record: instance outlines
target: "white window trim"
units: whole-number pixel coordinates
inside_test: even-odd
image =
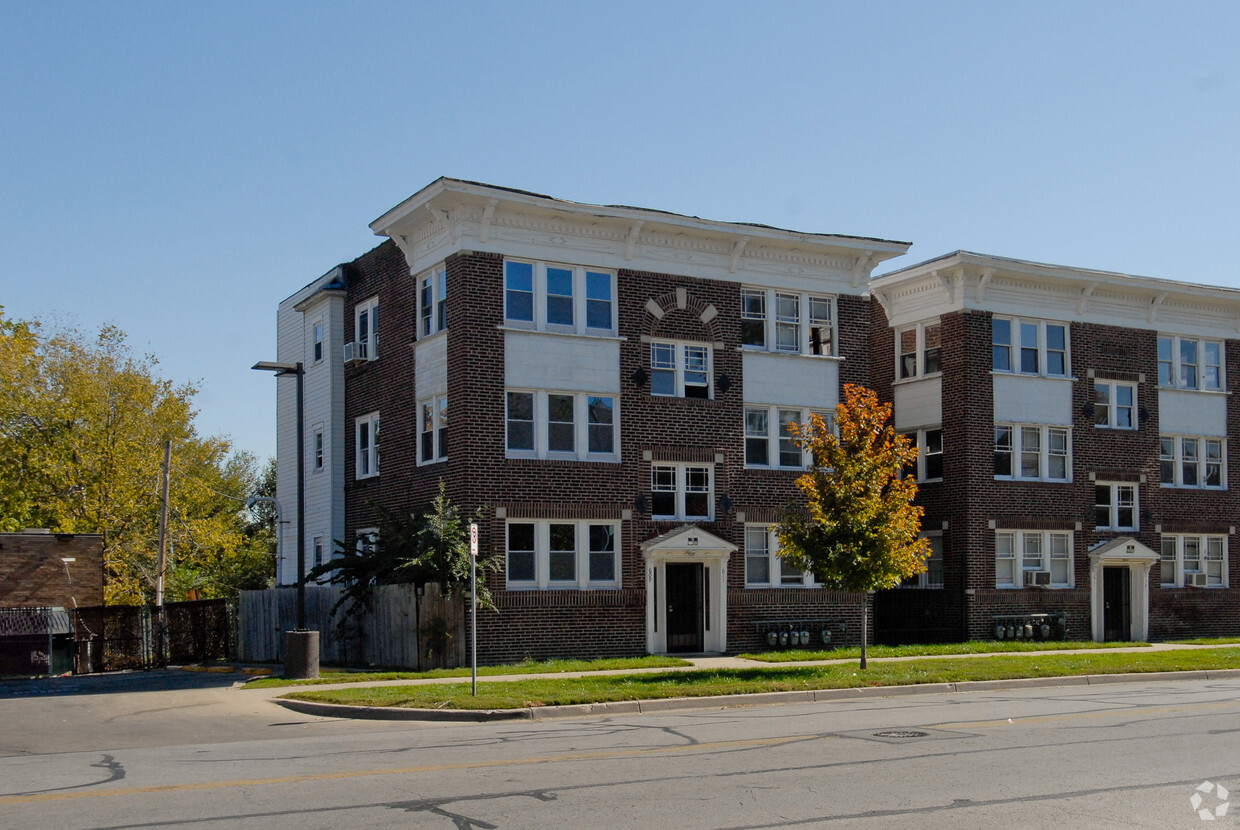
[[[375,331],[374,320],[377,315],[379,301],[378,296],[374,296],[355,306],[354,334],[355,338],[355,354],[360,356],[364,352],[364,358],[370,362],[378,358],[378,332]],[[358,334],[360,327],[360,321],[364,312],[367,316],[367,338],[363,341]]]
[[[673,462],[653,462],[651,466],[650,489],[652,521],[665,521],[708,522],[714,520],[714,465],[705,463]],[[689,468],[706,470],[708,476],[707,505],[709,513],[705,516],[687,516],[685,509],[687,489],[687,472]],[[676,469],[675,514],[654,514],[654,471],[660,468],[672,468]]]
[[[943,450],[942,437],[943,427],[938,425],[905,431],[904,434],[913,441],[918,451],[916,462],[916,482],[939,482],[943,480],[942,475],[929,477],[927,473],[927,461],[928,433],[940,432],[939,454],[941,464],[945,456]]]
[[[1171,434],[1160,434],[1160,487],[1167,488],[1197,490],[1227,490],[1227,443],[1225,438],[1214,436]],[[1183,445],[1184,438],[1198,441],[1197,476],[1198,484],[1183,484],[1183,472],[1184,468]],[[1220,485],[1205,485],[1207,465],[1206,442],[1215,441],[1220,444]],[[1172,462],[1174,482],[1162,482],[1161,464],[1166,458],[1163,454],[1161,445],[1163,440],[1171,440],[1173,444]]]
[[[615,462],[620,461],[620,395],[558,390],[543,390],[516,388],[505,388],[505,449],[507,458],[520,458]],[[528,394],[533,395],[533,426],[534,450],[512,449],[507,446],[507,410],[509,393]],[[573,397],[574,452],[549,451],[549,395],[564,395]],[[609,398],[612,402],[612,453],[589,452],[589,402],[591,398]]]
[[[379,433],[379,411],[355,418],[355,479],[363,479],[377,477],[379,473],[379,463],[380,459],[378,439]],[[369,445],[366,452],[368,471],[363,474],[363,452],[361,444],[361,428],[363,424],[367,425],[368,441]]]
[[[1057,536],[1066,537],[1068,554],[1066,571],[1068,582],[1050,582],[1049,588],[1070,589],[1075,587],[1075,544],[1074,534],[1069,531],[1033,530],[1020,530],[1004,529],[995,531],[995,588],[1000,589],[1018,589],[1025,588],[1023,574],[1027,571],[1047,571],[1053,574],[1051,538]],[[1000,536],[1012,536],[1012,549],[1013,575],[1019,582],[999,582],[998,555],[998,540]],[[1038,568],[1026,568],[1025,540],[1026,536],[1039,536],[1041,548],[1040,554],[1041,562]]]
[[[417,322],[416,327],[417,335],[416,339],[421,340],[447,330],[446,312],[441,316],[440,312],[443,304],[446,300],[446,266],[442,262],[420,274],[416,282]],[[426,311],[424,303],[424,283],[429,280],[431,295],[429,318],[424,318]],[[424,322],[429,324],[429,331],[424,331]]]
[[[560,590],[617,589],[621,587],[622,538],[622,522],[618,520],[509,519],[505,528],[505,583],[508,590]],[[508,527],[514,525],[534,525],[535,543],[534,553],[535,579],[528,581],[515,581],[508,577]],[[551,581],[550,576],[550,527],[554,524],[575,526],[576,555],[575,568],[576,579],[572,581]],[[589,577],[590,556],[589,543],[589,527],[595,525],[609,526],[613,529],[614,549],[614,579],[591,581]]]
[[[992,371],[996,373],[1029,377],[1072,378],[1071,339],[1070,324],[1061,321],[1014,317],[996,314],[992,320],[1007,320],[1011,325],[1011,341],[1009,345],[1009,369],[1001,369],[994,367],[992,358]],[[1064,370],[1062,374],[1047,372],[1047,358],[1048,354],[1046,329],[1048,325],[1061,326],[1064,330]],[[1039,372],[1034,373],[1020,371],[1022,343],[1022,324],[1037,326],[1037,344]],[[992,328],[992,356],[994,344]]]
[[[1159,368],[1158,383],[1161,388],[1195,391],[1218,394],[1226,391],[1226,342],[1218,339],[1193,337],[1165,334],[1158,334],[1158,341],[1169,340],[1171,349],[1171,383],[1163,383],[1161,365],[1168,362],[1158,357]],[[1186,385],[1181,382],[1181,351],[1180,344],[1184,341],[1197,343],[1197,381],[1195,385]],[[1204,387],[1205,347],[1207,343],[1217,345],[1219,349],[1219,387],[1216,389]]]
[[[447,402],[447,395],[440,395],[425,399],[417,404],[417,466],[421,466],[444,462],[448,460],[444,437],[440,430],[446,425],[442,421]],[[432,410],[432,418],[431,429],[433,433],[432,444],[433,449],[432,457],[428,459],[423,457],[422,442],[426,428],[425,419],[425,408],[429,405]]]
[[[914,589],[940,589],[944,588],[943,577],[943,566],[944,556],[942,531],[923,531],[919,537],[931,540],[932,548],[932,556],[927,561],[927,570],[905,580],[899,587]],[[939,577],[937,581],[932,581],[930,564],[935,560],[938,564]]]
[[[834,357],[838,355],[839,341],[838,308],[836,295],[743,285],[741,290],[764,294],[764,345],[742,344],[741,348],[745,350],[762,351],[778,354],[796,354],[815,357]],[[777,348],[776,321],[776,295],[793,296],[798,297],[798,348],[794,350]],[[826,354],[814,355],[812,345],[810,307],[810,298],[828,301],[830,308],[831,347]]]
[[[895,331],[894,383],[904,383],[927,378],[938,377],[942,376],[941,361],[942,338],[941,333],[941,322],[938,318],[911,325],[901,327]],[[925,328],[939,326],[940,334],[940,346],[936,347],[939,351],[940,369],[932,372],[925,372],[926,348]],[[914,369],[913,373],[907,376],[903,376],[902,334],[908,331],[915,331]]]
[[[1095,529],[1099,531],[1138,531],[1140,527],[1140,506],[1139,485],[1135,482],[1122,482],[1094,481],[1095,487],[1107,487],[1111,490],[1108,525],[1100,525],[1096,523],[1096,511],[1098,506],[1095,495]],[[1120,488],[1132,489],[1132,498],[1133,525],[1129,526],[1118,524],[1118,515],[1120,507],[1119,500]]]
[[[744,427],[744,446],[745,467],[751,469],[805,470],[811,460],[809,452],[799,448],[800,462],[796,465],[784,465],[779,463],[780,455],[779,447],[781,438],[779,415],[781,411],[796,411],[798,415],[796,423],[808,428],[811,415],[818,414],[826,423],[831,424],[833,419],[832,413],[794,406],[783,406],[775,404],[760,404],[746,403],[743,408],[745,422]],[[748,441],[757,440],[761,436],[750,436],[748,432],[748,414],[750,410],[764,410],[767,417],[767,432],[766,439],[768,464],[751,463],[748,458]]]
[[[321,317],[312,322],[310,327],[311,335],[311,364],[316,365],[322,362],[327,353],[328,346],[327,341],[326,323],[324,319]]]
[[[714,385],[713,344],[699,341],[652,339],[648,342],[647,357],[647,365],[651,375],[651,396],[659,398],[686,398],[685,390],[686,386],[685,379],[687,368],[687,347],[694,347],[702,349],[706,355],[706,399],[714,399]],[[674,347],[674,394],[669,395],[653,392],[653,376],[655,371],[653,354],[655,345],[669,345]],[[662,368],[658,371],[667,371]]]
[[[327,467],[327,447],[324,431],[322,427],[315,427],[312,434],[311,441],[311,467],[313,473],[318,473]]]
[[[1117,381],[1113,380],[1094,379],[1095,395],[1094,401],[1095,411],[1095,428],[1129,431],[1137,430],[1139,426],[1138,384],[1134,382]],[[1121,387],[1130,389],[1132,394],[1131,415],[1131,426],[1127,427],[1118,426],[1118,413],[1121,407],[1118,400],[1118,391]],[[1097,411],[1099,405],[1096,399],[1096,390],[1100,387],[1108,387],[1107,421],[1104,425],[1097,423]]]
[[[556,333],[569,333],[592,336],[616,336],[618,320],[618,274],[611,269],[516,258],[505,258],[503,274],[504,302],[504,326]],[[510,261],[533,266],[533,321],[515,319],[508,317],[507,298],[507,266]],[[553,324],[547,321],[547,268],[570,270],[573,274],[573,325]],[[606,274],[610,279],[610,294],[611,326],[605,329],[589,327],[587,323],[588,289],[587,273]]]
[[[745,552],[745,587],[758,589],[777,588],[804,589],[820,587],[810,571],[801,572],[794,582],[783,582],[782,560],[779,554],[779,539],[772,525],[750,523],[744,526]],[[768,575],[768,582],[755,582],[750,580],[749,567],[749,543],[750,533],[762,532],[765,537],[765,557],[767,561]]]
[[[1011,466],[1012,472],[1009,476],[994,474],[995,481],[1014,481],[1060,483],[1072,483],[1073,451],[1072,430],[1066,426],[1010,423],[994,423],[995,430],[1006,428],[1011,429]],[[1021,463],[1022,446],[1021,431],[1025,429],[1039,429],[1039,476],[1034,477],[1023,476]],[[1052,430],[1065,432],[1066,441],[1065,478],[1053,478],[1049,476],[1051,454],[1049,437]],[[995,454],[999,452],[996,443]]]
[[[1209,573],[1208,569],[1200,568],[1208,561],[1207,556],[1209,540],[1218,540],[1221,544],[1222,556],[1219,582],[1210,582],[1206,588],[1229,588],[1229,548],[1227,534],[1193,534],[1161,534],[1161,544],[1165,545],[1169,540],[1175,544],[1175,558],[1169,562],[1165,555],[1161,557],[1162,573],[1159,580],[1162,588],[1185,588],[1186,573]],[[1199,544],[1199,569],[1195,571],[1186,571],[1184,549],[1186,539],[1197,539]],[[1168,580],[1168,564],[1171,564],[1172,578]]]

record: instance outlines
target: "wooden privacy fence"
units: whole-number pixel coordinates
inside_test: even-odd
[[[466,666],[468,659],[464,601],[460,596],[445,599],[437,583],[430,583],[419,596],[411,584],[376,586],[370,611],[350,617],[346,615],[347,601],[333,614],[332,610],[344,591],[340,586],[306,585],[306,627],[320,631],[320,661],[345,665],[421,669]],[[275,663],[283,660],[284,632],[297,626],[297,591],[294,586],[261,591],[241,591],[239,610],[239,660]]]

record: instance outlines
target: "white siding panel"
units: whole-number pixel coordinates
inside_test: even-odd
[[[1226,437],[1227,396],[1220,394],[1209,394],[1198,392],[1167,389],[1159,389],[1160,433]]]
[[[447,363],[447,336],[439,336],[417,343],[415,349],[415,365],[416,401],[422,401],[435,395],[446,395],[448,390]]]
[[[618,394],[620,390],[619,361],[619,340],[607,338],[592,338],[550,334],[507,331],[505,335],[505,383],[507,387]]]
[[[1063,426],[1072,426],[1072,381],[999,373],[993,373],[993,390],[994,421],[1002,423],[1024,423]]]
[[[895,428],[901,432],[921,427],[942,425],[942,377],[932,377],[893,385],[894,422]]]
[[[819,358],[746,351],[742,355],[744,382],[743,399],[748,403],[788,404],[832,411],[839,401],[839,366],[836,360]]]

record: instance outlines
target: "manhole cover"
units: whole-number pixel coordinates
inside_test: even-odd
[[[909,730],[887,730],[873,733],[873,736],[883,738],[914,738],[927,737],[929,733],[923,731]]]

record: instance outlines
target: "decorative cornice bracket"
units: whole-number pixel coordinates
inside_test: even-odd
[[[1081,290],[1077,306],[1077,312],[1078,316],[1083,315],[1086,311],[1089,301],[1097,287],[1099,283],[1091,283]]]
[[[995,268],[986,268],[980,275],[976,288],[975,295],[978,302],[983,301],[987,287],[991,281],[995,273]]]
[[[488,240],[488,236],[489,228],[493,220],[495,210],[498,204],[498,199],[492,199],[487,202],[481,222],[479,240],[481,244],[486,244]]]
[[[743,236],[736,240],[733,247],[729,269],[730,273],[736,273],[745,249],[749,240],[749,236]]]
[[[624,258],[627,262],[633,260],[635,247],[639,240],[640,230],[643,225],[645,220],[636,220],[630,227],[626,238]]]
[[[1156,322],[1157,318],[1158,312],[1168,296],[1168,292],[1162,292],[1155,297],[1151,302],[1148,314],[1148,322],[1152,324]]]

